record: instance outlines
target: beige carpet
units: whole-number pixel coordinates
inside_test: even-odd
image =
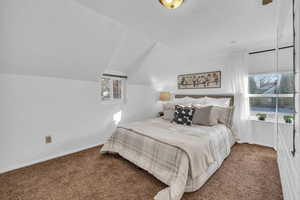
[[[152,200],[155,194],[165,187],[165,185],[134,165],[123,159],[118,156],[106,155],[99,155],[99,147],[90,149],[70,155],[0,175],[0,199],[3,200]],[[201,189],[193,193],[188,193],[184,195],[183,200],[279,200],[283,199],[276,160],[276,153],[272,149],[254,145],[240,144],[233,147],[231,155],[225,160],[222,166],[209,180]]]

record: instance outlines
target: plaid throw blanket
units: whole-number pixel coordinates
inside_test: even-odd
[[[195,133],[183,134],[182,131],[188,132],[188,129],[178,129],[176,125],[160,120],[148,120],[146,121],[136,122],[118,127],[117,129],[104,145],[101,150],[102,153],[117,153],[131,162],[144,169],[169,186],[157,194],[154,198],[156,200],[179,200],[185,191],[194,191],[200,188],[205,181],[210,175],[207,174],[208,168],[216,162],[210,147],[210,138],[208,133]]]

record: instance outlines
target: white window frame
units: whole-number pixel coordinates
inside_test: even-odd
[[[103,99],[102,95],[102,91],[100,91],[100,97],[102,102],[105,103],[114,103],[118,104],[119,103],[123,103],[125,98],[125,91],[126,93],[125,86],[125,80],[122,78],[113,77],[105,76],[101,76],[100,81],[100,90],[102,90],[102,80],[103,78],[111,80],[109,81],[110,93],[110,98],[108,99]],[[121,82],[121,98],[119,99],[114,99],[113,94],[113,80],[120,80]]]
[[[248,101],[250,111],[249,114],[249,119],[253,119],[253,121],[256,117],[254,116],[258,113],[263,113],[268,115],[268,117],[274,115],[275,117],[276,113],[276,112],[257,111],[251,111],[250,102],[250,97],[273,97],[277,98],[284,97],[293,97],[293,94],[250,94],[249,91],[249,87],[248,89],[248,95],[249,103]],[[294,73],[291,71],[284,71],[280,72],[276,72],[260,73],[252,73],[248,74],[248,81],[250,76],[261,75],[268,75],[272,74],[276,75],[289,74]],[[280,117],[281,117],[287,114],[288,113],[281,113],[277,112],[277,116]],[[272,119],[271,120],[272,122]]]

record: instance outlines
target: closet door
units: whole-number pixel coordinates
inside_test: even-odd
[[[284,142],[286,147],[288,147],[289,151],[294,151],[293,140],[294,135],[295,119],[295,71],[294,54],[293,17],[293,0],[281,0],[277,2],[278,4],[278,15],[277,32],[276,51],[275,62],[277,75],[276,104],[276,110],[277,132],[278,130],[277,139],[277,144],[280,142]]]

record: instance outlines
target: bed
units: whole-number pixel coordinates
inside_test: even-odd
[[[147,120],[134,122],[120,125],[104,145],[101,149],[101,153],[116,153],[148,172],[168,186],[157,194],[154,198],[156,200],[179,200],[185,192],[192,192],[198,190],[221,165],[224,160],[230,153],[231,148],[235,142],[234,136],[230,128],[222,124],[211,126],[201,126],[199,125],[185,126],[172,123],[161,118]],[[177,95],[176,98],[185,98],[187,95]],[[188,95],[194,98],[199,98],[203,96]],[[225,96],[231,98],[231,106],[233,103],[233,96]],[[216,98],[225,98],[220,95]]]

